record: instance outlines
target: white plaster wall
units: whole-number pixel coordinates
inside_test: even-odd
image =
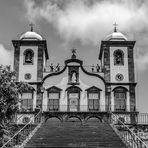
[[[38,47],[36,46],[20,46],[20,57],[19,72],[19,81],[33,82],[37,82],[37,67],[38,51]],[[34,52],[33,65],[26,65],[22,64],[24,63],[24,51],[27,49],[32,49]],[[31,78],[30,80],[26,80],[24,77],[24,76],[26,73],[30,73],[31,74]]]
[[[128,58],[127,47],[110,47],[110,66],[111,78],[111,82],[121,83],[122,82],[129,82],[128,65]],[[114,65],[114,57],[113,55],[115,50],[116,50],[119,49],[123,51],[124,53],[124,65],[121,65],[117,66],[119,65]],[[119,73],[123,74],[124,78],[122,81],[117,81],[115,78],[117,73]]]
[[[103,81],[99,78],[94,76],[90,76],[84,73],[80,67],[79,72],[79,81],[80,85],[77,85],[78,87],[82,89],[82,91],[80,93],[80,110],[83,111],[87,111],[88,100],[87,99],[87,92],[85,90],[90,87],[95,86],[103,90],[101,91],[100,96],[100,104],[103,111],[105,108],[105,86]],[[46,79],[43,85],[44,88],[46,89],[50,87],[54,86],[58,87],[62,89],[60,99],[60,110],[62,111],[66,111],[67,109],[68,102],[67,99],[67,93],[66,89],[72,85],[67,85],[68,81],[68,69],[66,69],[62,74],[49,77]],[[46,110],[47,110],[47,102],[48,100],[47,95],[47,91],[45,91],[43,95],[43,109]]]

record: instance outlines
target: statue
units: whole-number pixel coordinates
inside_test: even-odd
[[[73,72],[72,74],[71,81],[72,83],[76,83],[77,81],[76,76],[76,72]]]

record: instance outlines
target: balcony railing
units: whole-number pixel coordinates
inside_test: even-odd
[[[130,107],[132,106],[119,106],[121,107],[114,105],[110,106],[106,105],[42,105],[42,110],[45,111],[66,111],[81,112],[89,112],[93,111],[97,112],[95,111],[100,112],[106,112],[110,111],[115,112],[136,112],[136,110],[134,110],[130,111]]]
[[[105,112],[111,111],[112,112],[137,112],[137,111],[135,108],[134,111],[132,106],[121,106],[117,105],[119,106],[113,105],[94,105],[96,104],[92,105],[59,105],[55,104],[57,105],[41,105],[37,107],[29,105],[29,106],[24,109],[24,107],[19,109],[19,112],[27,112],[25,113],[33,112],[39,109],[43,110],[44,111],[74,111],[78,112],[81,111],[88,112],[92,111]],[[148,116],[146,117],[146,115],[143,115],[143,118],[146,118],[145,120],[147,119],[148,121]],[[130,109],[131,107],[132,109],[132,110]],[[139,119],[140,121],[140,116]]]

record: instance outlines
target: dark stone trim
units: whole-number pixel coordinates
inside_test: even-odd
[[[38,48],[38,54],[37,67],[37,81],[42,81],[43,77],[43,57],[44,59],[43,54],[43,48],[45,48],[41,45],[39,45]]]
[[[51,73],[47,75],[43,78],[42,82],[43,84],[45,80],[49,77],[56,75],[58,75],[64,72],[68,66],[67,64],[73,62],[79,63],[82,71],[88,75],[93,76],[95,76],[101,79],[104,83],[105,84],[106,83],[103,77],[94,73],[87,72],[83,67],[82,65],[83,63],[84,62],[78,59],[69,59],[65,61],[65,68],[64,66],[63,70],[59,71],[60,72]]]
[[[104,78],[106,82],[110,82],[110,49],[111,48],[107,47],[104,49]]]
[[[118,47],[127,47],[131,46],[133,48],[135,44],[136,41],[101,41],[101,45],[100,49],[99,58],[100,60],[102,58],[102,54],[105,47],[109,46],[110,47],[115,47],[113,46]]]
[[[68,87],[65,91],[70,91],[71,89],[75,89],[79,91],[82,91],[82,89],[77,86],[72,86]]]
[[[136,99],[135,90],[135,86],[131,85],[129,87],[130,103],[130,111],[135,111],[136,109]]]
[[[54,89],[58,91],[62,91],[62,89],[55,86],[53,86],[51,87],[46,89],[46,91],[51,91],[51,89]]]
[[[14,58],[15,56],[14,61],[14,70],[16,73],[16,79],[18,82],[19,78],[19,70],[20,56],[20,47],[19,46],[15,46],[14,49]]]
[[[66,70],[67,66],[65,66],[61,71],[57,72],[51,73],[47,75],[43,78],[42,82],[43,84],[45,80],[49,77],[58,75],[62,73]]]
[[[46,40],[12,40],[13,45],[15,48],[16,45],[21,46],[38,46],[43,45],[44,51],[45,51],[45,55],[46,59],[49,59],[49,57],[48,53]]]
[[[129,82],[135,82],[134,68],[134,63],[133,52],[133,48],[132,47],[128,47],[128,63],[129,77]]]
[[[78,63],[82,66],[83,65],[83,61],[82,61],[78,59],[69,59],[65,61],[65,65],[67,65],[69,63],[74,62]]]
[[[115,87],[112,91],[116,91],[116,89],[121,88],[125,90],[126,91],[128,91],[128,89],[124,87],[119,86]]]
[[[87,91],[91,91],[93,89],[100,92],[101,91],[103,90],[95,86],[91,86],[93,87],[90,87],[84,90]]]
[[[110,85],[131,85],[136,86],[138,84],[136,83],[108,83],[108,82],[105,84]]]

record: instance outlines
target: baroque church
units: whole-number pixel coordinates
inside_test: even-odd
[[[20,116],[25,115],[21,118],[19,118],[18,123],[23,123],[28,122],[32,115],[31,113],[40,108],[44,112],[105,112],[111,112],[118,113],[122,117],[126,117],[124,120],[129,123],[131,119],[129,113],[136,111],[136,103],[135,88],[136,86],[134,70],[134,49],[135,41],[128,40],[121,32],[117,31],[116,26],[115,27],[114,32],[108,35],[107,35],[105,39],[101,41],[100,49],[98,49],[99,54],[98,61],[99,65],[88,68],[82,64],[86,64],[82,60],[77,58],[77,54],[74,48],[68,60],[64,60],[64,66],[57,65],[55,68],[50,62],[51,65],[47,67],[47,62],[50,58],[50,55],[48,53],[48,49],[46,40],[39,34],[33,31],[32,27],[30,32],[28,31],[22,34],[18,40],[12,40],[14,51],[14,63],[13,68],[16,72],[16,80],[19,81],[28,82],[34,89],[28,92],[24,92],[20,99],[19,104]]]

